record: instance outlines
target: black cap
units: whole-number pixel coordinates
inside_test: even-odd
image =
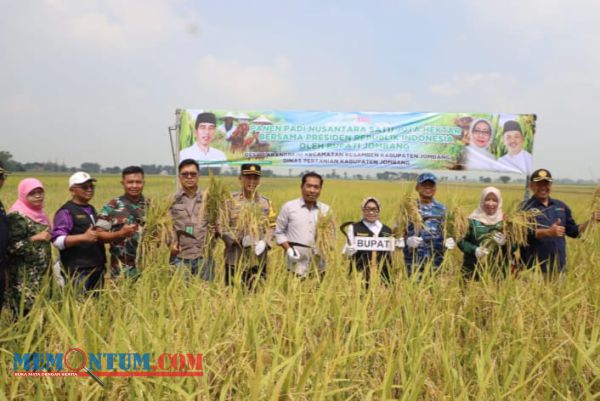
[[[505,122],[503,128],[503,132],[505,133],[509,131],[517,131],[521,133],[523,132],[519,123],[513,120],[510,120]]]
[[[544,169],[537,169],[539,170],[534,171],[530,177],[530,181],[533,182],[537,182],[544,181],[553,182],[551,173],[548,170]]]
[[[241,167],[241,175],[256,175],[261,176],[261,166],[258,164],[242,164]]]
[[[198,115],[196,119],[195,126],[196,130],[198,126],[201,123],[210,123],[214,125],[216,125],[216,117],[214,113],[206,112],[205,112],[198,114]]]

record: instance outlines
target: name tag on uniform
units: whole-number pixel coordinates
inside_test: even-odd
[[[194,234],[194,226],[192,225],[189,225],[185,226],[185,232],[190,235],[193,236]]]
[[[74,217],[75,220],[84,222],[88,220],[88,216],[85,214],[76,214]]]
[[[356,249],[362,251],[394,251],[394,237],[365,237],[361,238],[357,237],[354,241]]]

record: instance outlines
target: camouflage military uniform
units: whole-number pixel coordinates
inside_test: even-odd
[[[31,241],[30,237],[48,229],[46,225],[38,223],[17,212],[8,213],[9,228],[8,255],[8,267],[9,285],[7,299],[14,311],[19,310],[22,296],[23,298],[25,314],[30,310],[40,289],[43,278],[48,274],[51,261],[51,245],[49,241]]]
[[[266,275],[267,254],[271,245],[275,223],[276,214],[269,199],[262,195],[256,193],[254,201],[247,200],[244,196],[242,191],[232,193],[232,199],[227,206],[230,218],[229,223],[229,227],[222,232],[222,238],[225,243],[225,250],[224,254],[225,264],[225,280],[226,284],[230,285],[236,268],[243,268],[242,281],[247,285],[251,286],[253,277],[259,274],[263,279]],[[242,244],[245,235],[244,230],[239,230],[238,216],[243,205],[248,205],[255,202],[261,214],[264,219],[261,225],[259,238],[251,238],[252,245],[248,247],[244,248]],[[254,243],[260,240],[265,241],[267,248],[260,255],[256,256],[254,252]]]
[[[138,225],[138,231],[131,237],[110,242],[111,268],[111,275],[113,278],[117,276],[122,272],[130,277],[137,277],[139,274],[136,264],[136,258],[138,245],[143,228],[145,219],[145,211],[149,200],[142,196],[138,202],[134,202],[124,195],[113,199],[103,206],[97,217],[97,227],[110,232],[114,232],[118,231],[126,224],[134,224]]]
[[[446,216],[446,206],[434,200],[429,204],[424,204],[419,202],[418,208],[423,221],[423,228],[418,232],[416,232],[413,224],[409,222],[407,237],[414,236],[422,237],[423,241],[417,248],[413,249],[405,246],[404,251],[405,263],[409,274],[412,274],[414,270],[422,270],[427,262],[433,262],[433,268],[436,269],[440,266],[443,260],[444,250],[444,234],[443,229]],[[416,264],[416,268],[412,267]]]

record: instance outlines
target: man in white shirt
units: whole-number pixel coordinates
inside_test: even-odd
[[[504,122],[503,136],[505,145],[508,150],[507,154],[497,160],[510,171],[518,170],[520,172],[528,174],[532,171],[532,156],[530,153],[523,149],[524,143],[524,138],[521,127],[518,122],[511,120]]]
[[[200,165],[209,166],[220,166],[223,165],[219,163],[213,164],[205,162],[209,161],[226,161],[227,159],[226,155],[221,151],[210,146],[210,145],[214,138],[216,127],[216,118],[214,114],[209,112],[203,112],[198,115],[196,119],[195,128],[196,142],[191,146],[180,151],[179,160],[191,159],[196,160]]]
[[[302,197],[288,202],[284,204],[276,221],[275,236],[277,244],[281,245],[285,251],[288,261],[288,269],[301,277],[306,277],[309,273],[309,266],[314,257],[318,264],[320,276],[325,272],[325,260],[317,254],[315,247],[317,223],[319,217],[328,213],[329,206],[318,201],[322,187],[323,181],[322,177],[313,171],[303,175],[301,185]]]

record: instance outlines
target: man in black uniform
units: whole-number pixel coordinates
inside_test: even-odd
[[[96,209],[88,202],[93,198],[96,180],[84,172],[77,172],[69,178],[69,189],[73,199],[64,204],[56,213],[52,234],[52,244],[59,249],[61,261],[70,279],[74,280],[74,284],[87,290],[95,289],[101,287],[103,283],[106,262],[104,245],[99,242],[95,228],[96,222]]]
[[[542,273],[563,273],[566,269],[566,244],[565,235],[576,238],[594,222],[600,221],[600,210],[593,211],[590,220],[578,225],[572,217],[571,209],[563,202],[550,196],[552,185],[552,175],[547,169],[538,169],[531,174],[530,181],[530,186],[533,196],[523,204],[522,210],[533,210],[537,212],[536,221],[536,228],[531,230],[528,239],[528,245],[522,249],[523,258],[529,269],[538,262]]]
[[[0,200],[0,311],[3,304],[5,291],[7,284],[7,254],[8,232],[8,221],[4,207]],[[6,178],[7,172],[0,162],[0,189],[1,189]]]

